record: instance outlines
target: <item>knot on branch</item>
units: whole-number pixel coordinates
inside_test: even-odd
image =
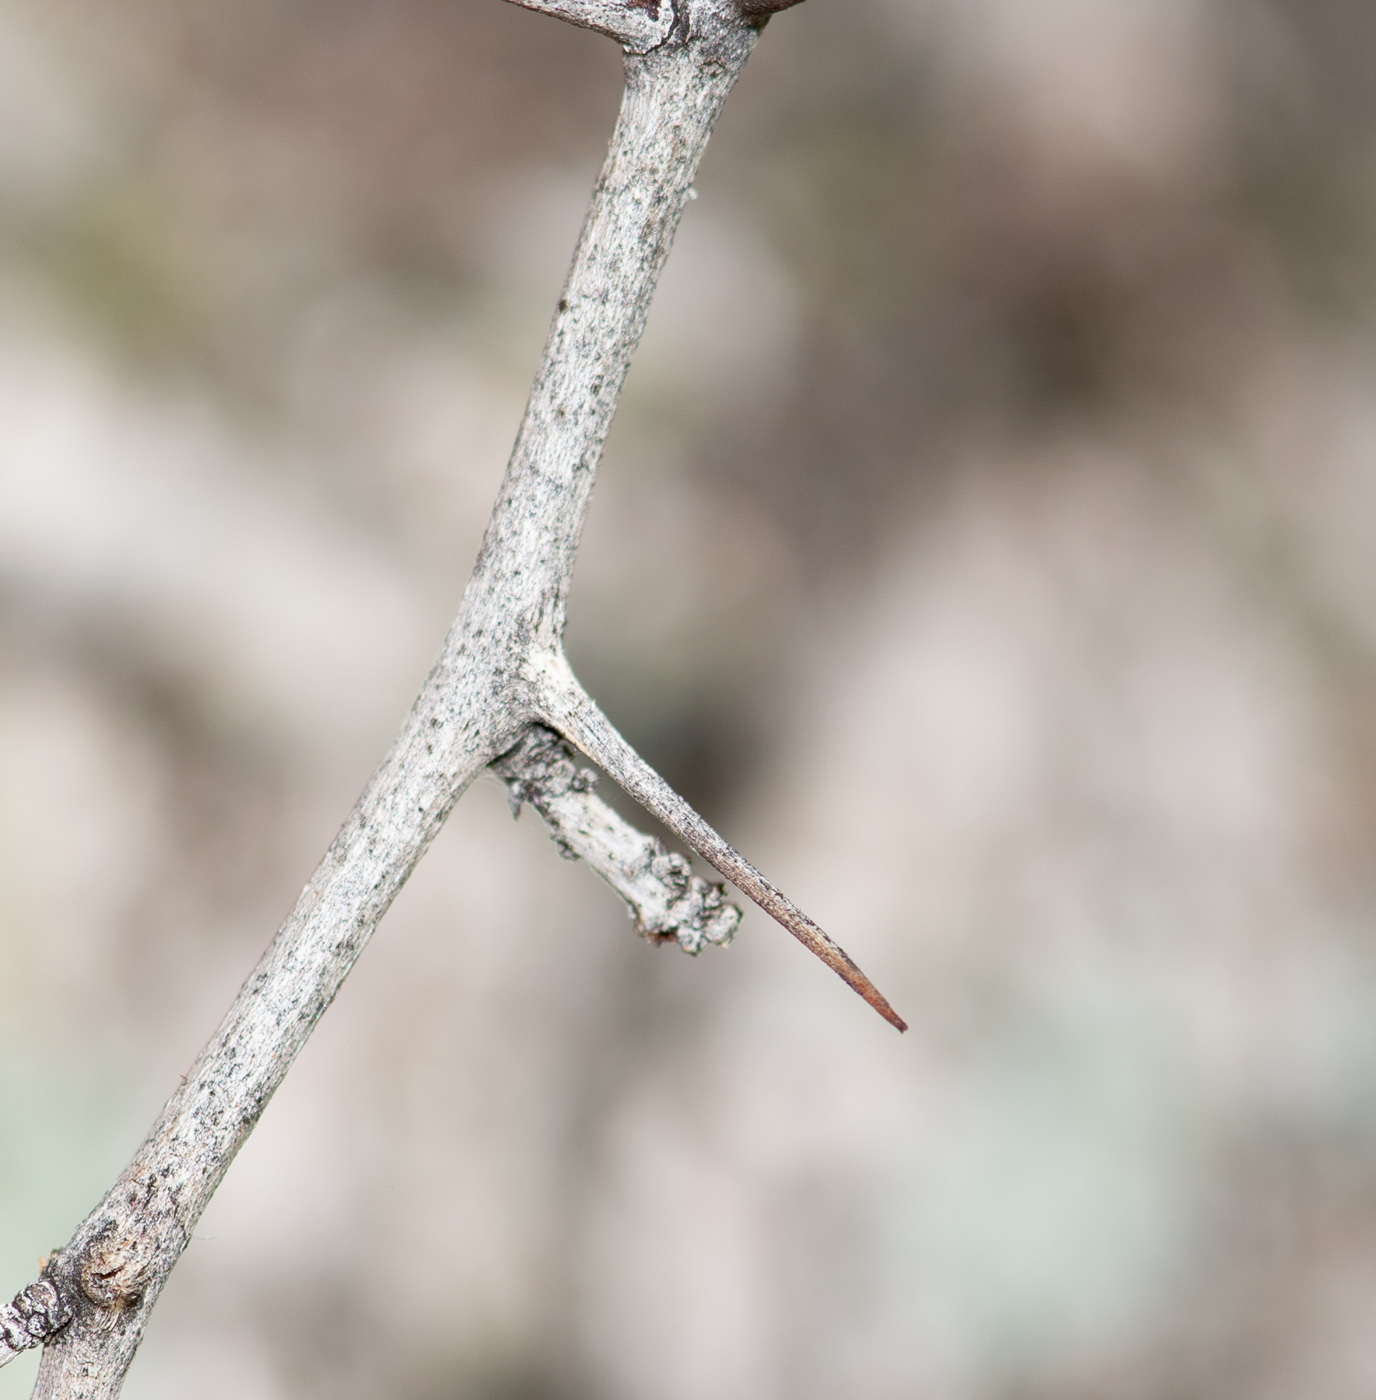
[[[134,1306],[140,1301],[151,1270],[152,1253],[145,1241],[136,1234],[123,1234],[95,1241],[78,1271],[82,1290],[93,1303],[108,1310],[121,1310]]]
[[[658,839],[634,829],[593,793],[597,774],[577,765],[575,751],[554,732],[541,725],[531,726],[522,742],[492,765],[494,772],[505,782],[514,817],[527,802],[539,812],[562,856],[584,860],[627,902],[639,933],[656,944],[673,941],[694,956],[707,945],[728,946],[742,918],[741,911],[726,900],[724,887],[693,876],[688,858],[668,851]]]
[[[0,1306],[0,1352],[7,1351],[11,1355],[43,1343],[71,1321],[75,1312],[52,1281],[44,1277],[31,1283],[19,1292],[11,1302]]]

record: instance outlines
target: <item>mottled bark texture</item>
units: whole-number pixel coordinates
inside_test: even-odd
[[[705,945],[729,946],[742,918],[741,911],[726,901],[724,887],[693,876],[688,858],[667,850],[661,841],[632,827],[593,793],[597,774],[576,764],[574,750],[544,725],[534,725],[516,748],[493,764],[493,771],[506,782],[514,816],[526,802],[538,810],[562,856],[586,861],[626,902],[640,934],[655,943],[676,941],[683,950],[695,956]]]
[[[0,1307],[0,1365],[35,1345],[41,1345],[71,1321],[74,1312],[54,1283],[44,1276],[21,1290],[11,1302]]]
[[[655,286],[714,122],[757,37],[759,22],[732,0],[526,0],[538,8],[613,35],[627,49],[625,99],[478,560],[453,626],[401,732],[259,964],[120,1179],[4,1315],[1,1362],[30,1340],[47,1342],[35,1394],[45,1400],[106,1400],[117,1395],[153,1305],[216,1186],[396,894],[469,783],[490,763],[546,816],[557,839],[592,863],[629,900],[644,932],[691,948],[728,940],[737,919],[715,888],[692,880],[685,865],[596,805],[555,734],[566,738],[823,959],[899,1029],[904,1025],[844,953],[735,852],[629,748],[579,686],[562,654],[565,606],[577,542],[599,457]]]

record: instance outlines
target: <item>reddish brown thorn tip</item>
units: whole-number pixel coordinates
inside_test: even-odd
[[[907,1032],[907,1024],[847,953],[808,916],[754,869],[736,855],[739,866],[729,871],[720,863],[717,867],[758,905],[839,976],[888,1022],[901,1032]]]
[[[881,1016],[901,1033],[905,1033],[909,1028],[907,1023],[902,1019],[883,995],[862,974],[858,983],[851,984],[870,1006],[874,1008]]]

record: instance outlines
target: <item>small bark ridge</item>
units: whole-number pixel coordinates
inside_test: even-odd
[[[757,20],[802,2],[800,0],[736,0],[739,11],[749,20]]]
[[[690,862],[685,856],[667,851],[662,842],[633,828],[592,792],[597,774],[577,765],[574,750],[548,728],[534,725],[520,744],[492,766],[505,783],[514,816],[526,802],[540,813],[556,846],[567,859],[583,858],[628,904],[639,934],[657,944],[674,941],[685,951],[696,956],[705,945],[729,946],[742,918],[741,910],[727,902],[723,885],[711,884],[691,874]]]
[[[137,1305],[141,1300],[157,1255],[158,1243],[153,1224],[160,1213],[171,1204],[166,1199],[160,1200],[157,1179],[141,1174],[125,1184],[121,1224],[118,1218],[110,1221],[93,1239],[80,1262],[78,1273],[81,1289],[93,1304],[110,1311],[118,1311]]]
[[[10,1303],[0,1306],[0,1364],[19,1352],[44,1342],[72,1320],[75,1312],[48,1278],[40,1278],[20,1291]]]

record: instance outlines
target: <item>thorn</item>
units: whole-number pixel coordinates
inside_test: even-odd
[[[709,853],[700,851],[716,868],[830,968],[901,1034],[909,1029],[907,1024],[843,948],[737,853],[723,842],[724,853],[733,859],[721,864]],[[734,870],[726,867],[738,863]]]
[[[767,911],[805,946],[835,972],[875,1010],[902,1034],[910,1028],[848,954],[805,915],[782,896],[777,896],[787,906],[795,918],[786,917],[771,909]]]
[[[545,721],[601,767],[624,790],[828,966],[892,1026],[904,1033],[909,1027],[847,953],[718,834],[641,757],[615,729],[575,679],[562,655],[548,673],[554,684],[544,697]]]

